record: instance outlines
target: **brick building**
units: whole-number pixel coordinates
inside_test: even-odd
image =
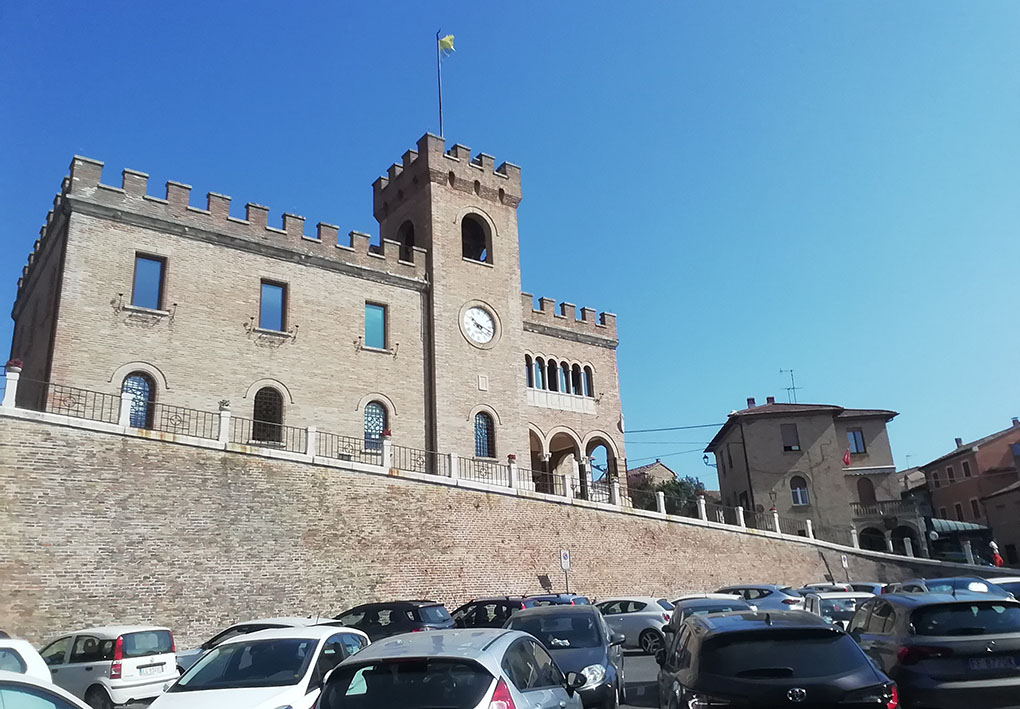
[[[723,505],[739,506],[758,513],[774,508],[783,517],[802,524],[796,531],[804,535],[808,518],[828,527],[857,532],[862,548],[904,551],[904,538],[909,538],[915,554],[925,550],[923,517],[913,500],[902,500],[886,424],[898,414],[892,410],[852,409],[831,405],[777,403],[769,396],[765,405],[758,405],[749,397],[746,409],[732,412],[705,451],[715,455]],[[843,463],[845,452],[849,451],[850,464]]]
[[[223,400],[237,419],[248,419],[242,437],[285,444],[294,429],[311,427],[341,435],[372,453],[387,430],[395,443],[427,452],[455,453],[470,467],[517,457],[524,470],[569,475],[581,492],[589,489],[591,458],[603,459],[612,479],[623,468],[624,446],[617,369],[615,316],[540,297],[537,310],[530,294],[522,293],[516,211],[521,198],[520,168],[455,145],[446,151],[443,139],[427,134],[373,185],[373,212],[381,230],[378,243],[359,231],[342,236],[337,226],[320,222],[310,235],[301,216],[284,213],[280,227],[269,226],[268,207],[248,202],[244,220],[230,215],[230,197],[210,192],[203,208],[191,205],[189,185],[167,181],[164,198],[148,195],[146,174],[124,169],[120,187],[101,184],[102,162],[75,156],[18,285],[11,356],[25,361],[19,404],[44,399],[56,383],[102,393],[134,393],[133,426],[150,429],[156,420],[196,420]]]

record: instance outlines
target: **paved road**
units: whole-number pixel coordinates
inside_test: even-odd
[[[658,707],[655,683],[658,667],[653,657],[634,651],[628,651],[624,660],[625,676],[627,687],[627,703],[622,707],[631,708],[637,708]]]

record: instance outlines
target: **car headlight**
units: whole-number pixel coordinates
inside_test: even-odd
[[[586,681],[584,687],[589,687],[599,684],[605,677],[605,666],[598,664],[588,666],[581,670],[581,674],[585,677]]]

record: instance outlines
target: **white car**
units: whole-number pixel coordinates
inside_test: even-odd
[[[805,610],[816,615],[820,616],[829,622],[840,626],[846,629],[858,606],[869,599],[874,598],[874,594],[855,592],[818,592],[805,595]]]
[[[0,671],[0,706],[4,709],[88,709],[90,707],[68,692],[53,684],[22,673]]]
[[[998,586],[1011,594],[1020,601],[1020,576],[1003,576],[1001,577],[992,577],[985,579],[988,581]]]
[[[740,594],[724,593],[692,593],[677,597],[671,601],[674,606],[682,601],[691,600],[711,599],[720,600],[739,600],[743,598]]]
[[[259,619],[234,624],[205,641],[200,647],[190,650],[180,651],[176,653],[178,671],[183,675],[203,654],[229,639],[267,629],[282,628],[304,627],[321,624],[338,626],[343,625],[335,621],[330,621],[329,616],[310,616],[306,617],[283,617]]]
[[[632,596],[606,599],[595,604],[602,614],[606,623],[612,631],[625,636],[623,648],[639,648],[647,654],[653,655],[664,646],[663,626],[669,623],[674,605],[664,598]]]
[[[0,642],[0,671],[8,671],[26,675],[48,683],[52,682],[51,672],[36,649],[25,640],[9,638],[2,638]],[[0,709],[4,704],[0,702]]]
[[[325,626],[266,629],[228,639],[206,653],[182,676],[150,705],[150,709],[308,709],[315,707],[325,678],[336,665],[369,644],[368,635],[356,629]]]
[[[173,636],[168,628],[154,626],[110,626],[80,630],[51,641],[39,653],[50,669],[54,683],[79,698],[95,709],[110,709],[114,706],[138,700],[148,700],[160,694],[164,687],[178,677]]]

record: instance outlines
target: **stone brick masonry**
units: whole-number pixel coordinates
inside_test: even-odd
[[[540,500],[344,470],[0,416],[0,628],[38,642],[75,627],[117,622],[158,622],[173,627],[182,646],[197,643],[231,622],[265,616],[319,613],[333,615],[359,602],[398,598],[434,598],[452,608],[475,595],[540,592],[543,574],[561,591],[558,549],[570,548],[573,559],[571,589],[597,596],[620,593],[670,594],[686,590],[710,590],[735,581],[802,583],[842,574],[839,551],[815,545]],[[852,578],[893,580],[919,574],[938,575],[931,565],[875,555],[848,553]]]

